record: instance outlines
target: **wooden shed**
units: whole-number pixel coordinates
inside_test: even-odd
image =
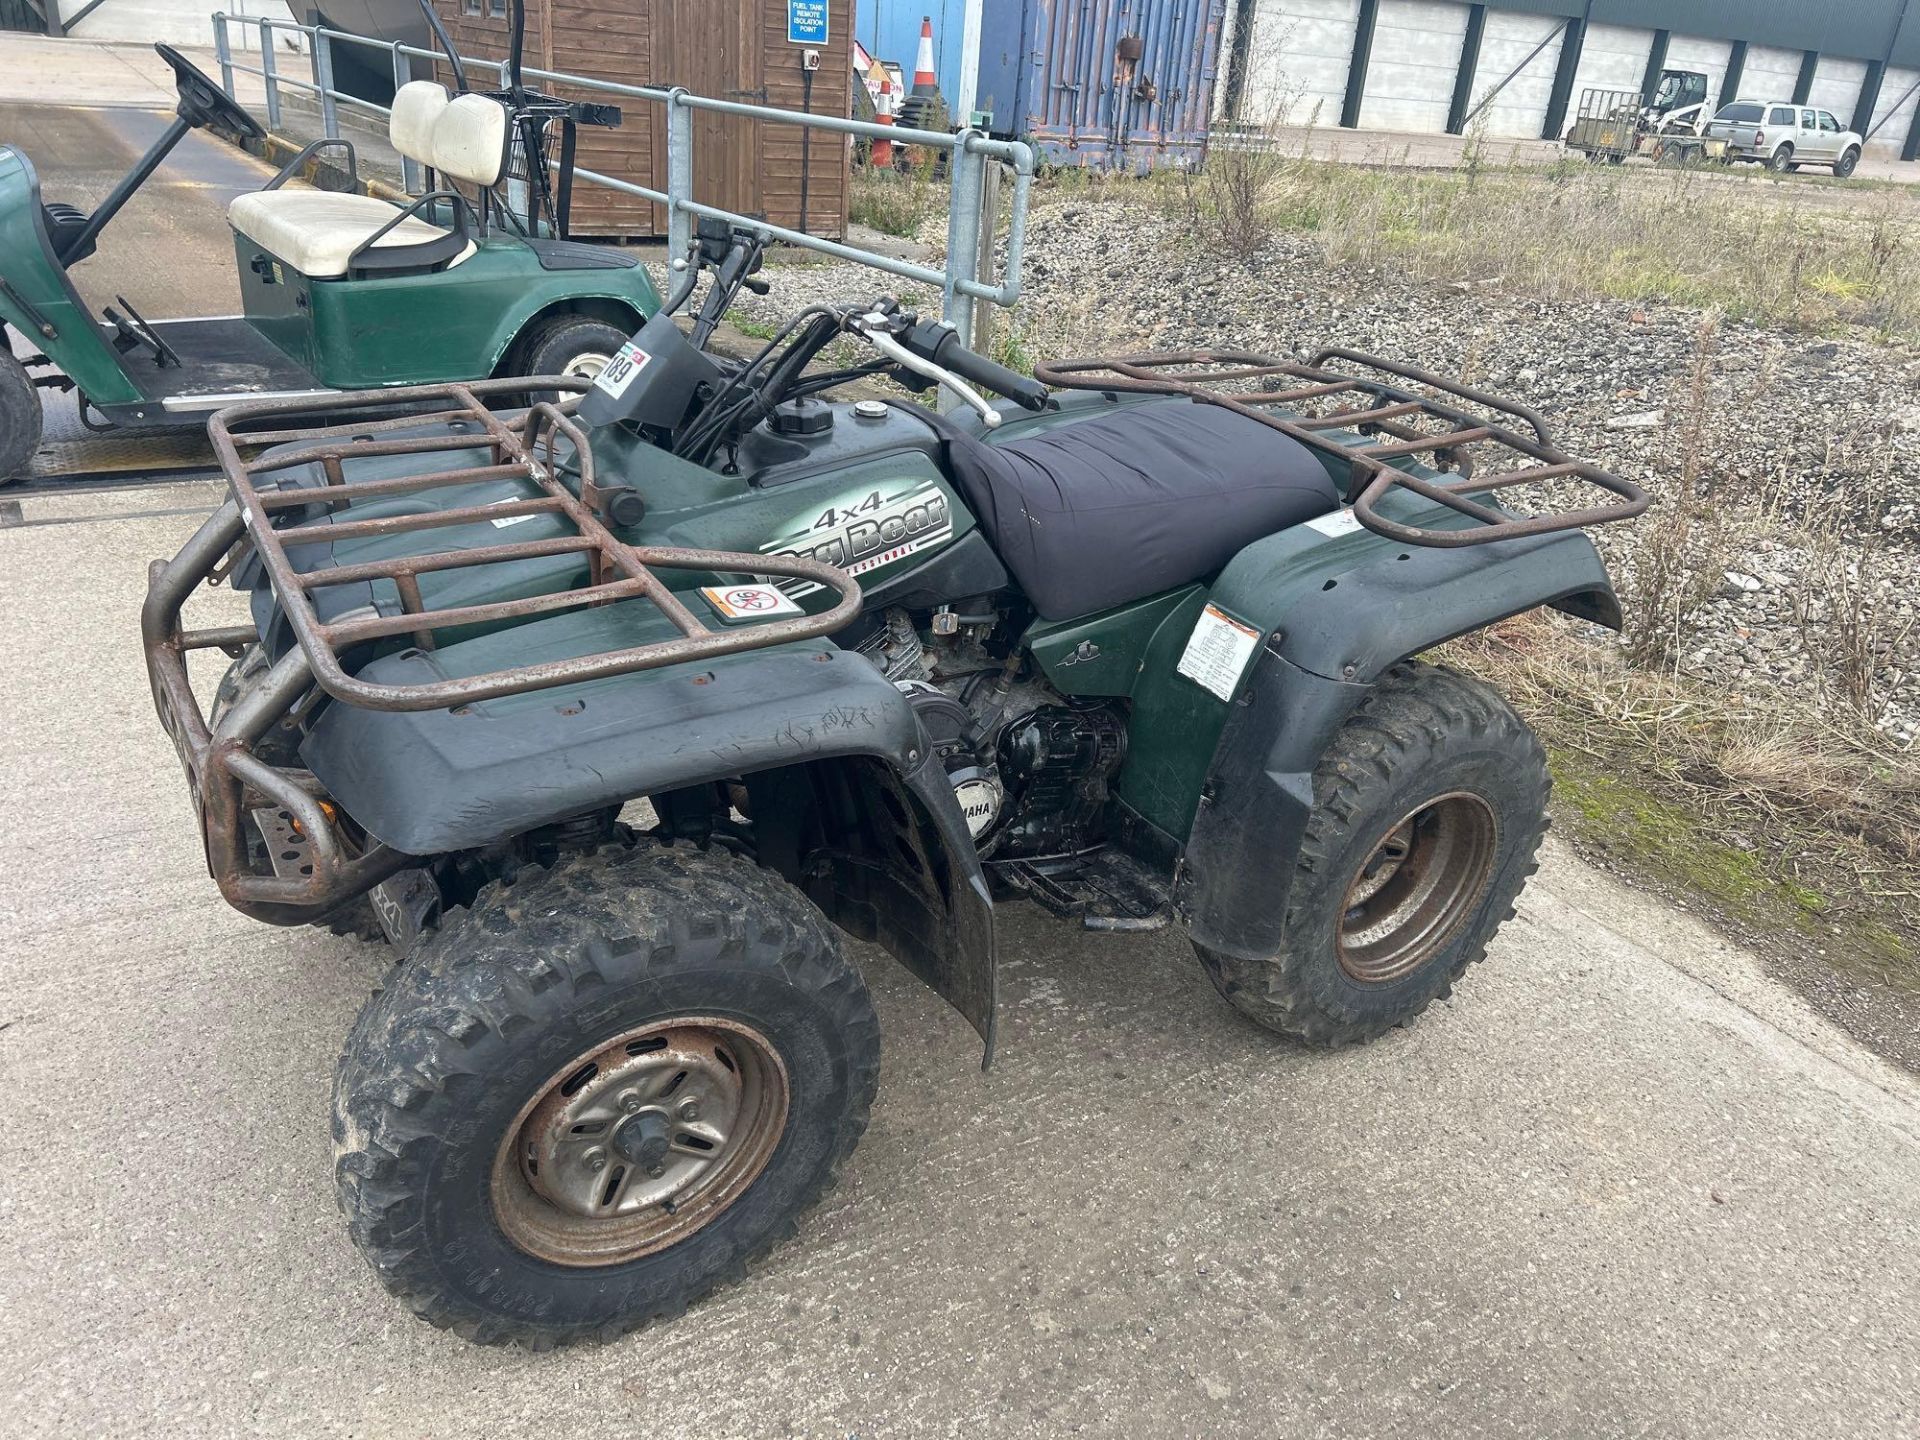
[[[632,85],[681,86],[695,94],[841,118],[850,114],[851,0],[601,0],[526,0],[525,66]],[[752,118],[694,111],[694,200],[827,238],[842,237],[847,225],[850,152],[845,136]],[[580,91],[529,79],[529,86],[622,106],[623,122],[618,129],[580,129],[579,166],[665,192],[668,173],[665,107],[659,102]],[[577,235],[635,239],[666,235],[666,207],[585,182],[574,189],[572,229]],[[505,0],[433,0],[461,55],[496,60],[508,54],[509,24]],[[819,52],[818,69],[804,68],[808,51]],[[817,36],[823,8],[827,35],[823,45]],[[476,88],[492,88],[482,77],[469,77]]]

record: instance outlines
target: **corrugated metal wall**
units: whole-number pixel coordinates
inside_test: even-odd
[[[982,63],[977,106],[993,112],[995,129],[1029,139],[1054,163],[1104,164],[1142,170],[1183,154],[1196,157],[1204,150],[1225,0],[988,0],[983,28],[992,34],[1018,15],[1026,28],[1026,52],[1017,72],[994,74]]]
[[[1122,163],[1137,168],[1205,145],[1226,0],[979,0],[981,40],[971,109],[991,114],[993,131],[1036,140],[1054,163]],[[854,35],[881,59],[895,61],[911,76],[923,17],[932,22],[936,78],[950,107],[957,108],[967,89],[963,43],[967,0],[856,0]]]

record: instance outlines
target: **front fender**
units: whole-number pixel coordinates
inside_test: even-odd
[[[1211,594],[1214,603],[1266,632],[1226,718],[1194,815],[1176,885],[1175,901],[1197,945],[1245,959],[1272,957],[1279,947],[1289,888],[1314,795],[1313,776],[1334,735],[1389,666],[1449,639],[1544,604],[1617,628],[1620,610],[1603,563],[1588,537],[1577,531],[1450,550],[1402,545],[1351,525],[1344,513],[1256,542],[1232,561]]]
[[[815,894],[839,920],[884,945],[968,1019],[991,1050],[995,985],[992,902],[964,815],[907,699],[863,657],[811,640],[427,712],[375,711],[332,702],[319,715],[301,748],[302,757],[334,801],[373,836],[405,854],[428,856],[477,848],[583,812],[715,780],[821,771],[857,785],[858,809],[898,814],[898,839],[876,847],[862,893]],[[554,617],[427,652],[412,649],[373,661],[362,678],[400,685],[498,667],[537,652],[602,644],[593,627],[615,623],[619,606]],[[809,877],[771,852],[760,857],[814,893]],[[846,852],[830,833],[826,852]],[[771,806],[779,787],[760,785]]]

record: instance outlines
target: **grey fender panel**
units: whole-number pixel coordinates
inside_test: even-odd
[[[701,782],[869,756],[912,798],[922,819],[911,842],[921,851],[921,918],[912,928],[882,918],[873,935],[967,1018],[991,1050],[996,986],[992,902],[964,817],[905,697],[864,659],[823,642],[805,642],[460,707],[460,711],[380,712],[331,703],[315,722],[301,755],[334,800],[375,837],[406,853],[425,856],[481,846],[590,809]],[[362,674],[395,683],[426,678],[445,669],[437,661],[462,647],[433,654],[411,651],[378,660]]]
[[[1278,950],[1292,873],[1313,801],[1313,774],[1337,731],[1389,666],[1444,641],[1544,604],[1599,622],[1617,624],[1618,608],[1607,573],[1590,540],[1576,532],[1456,549],[1402,546],[1366,531],[1328,538],[1303,526],[1258,542],[1232,561],[1211,594],[1214,602],[1269,632],[1228,713],[1184,852],[1174,898],[1196,944],[1243,958],[1267,958]]]
[[[1290,882],[1313,801],[1313,775],[1328,741],[1371,687],[1313,676],[1269,649],[1259,652],[1221,734],[1208,785],[1198,806],[1176,879],[1174,903],[1194,942],[1207,949],[1244,958],[1269,958],[1279,947]]]
[[[1226,567],[1209,598],[1216,604],[1279,635],[1278,653],[1301,669],[1330,678],[1368,682],[1403,657],[1533,608],[1548,604],[1617,628],[1618,607],[1606,569],[1590,539],[1574,532],[1450,549],[1402,545],[1365,530],[1330,538],[1308,526],[1298,526],[1247,547]]]
[[[431,855],[481,846],[562,818],[639,795],[802,761],[868,753],[888,760],[904,773],[922,748],[918,723],[902,695],[862,658],[828,645],[790,645],[434,711],[388,713],[332,703],[321,715],[301,749],[303,757],[334,799],[379,840],[410,854]],[[361,674],[391,684],[425,681],[443,673],[432,655],[410,650],[372,663]]]

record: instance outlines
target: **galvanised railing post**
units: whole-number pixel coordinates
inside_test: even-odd
[[[411,195],[423,193],[425,188],[424,169],[416,159],[403,154],[402,159],[403,188]],[[393,79],[396,91],[412,80],[412,59],[404,54],[398,43],[391,47]]]
[[[222,88],[230,99],[236,99],[234,73],[226,15],[222,12],[217,12],[212,16],[215,47]]]
[[[335,95],[330,32],[322,27],[315,27],[312,38],[312,70],[322,114],[323,132],[326,138],[337,139],[340,135]]]
[[[695,216],[682,207],[693,198],[693,112],[681,102],[687,93],[681,86],[669,90],[666,105],[668,132],[668,253],[670,261],[685,257],[692,243]]]
[[[258,23],[261,67],[265,93],[265,105],[269,130],[277,130],[281,123],[280,97],[276,75],[276,64],[270,20],[263,18]]]
[[[964,345],[972,340],[975,299],[961,288],[962,281],[976,281],[981,217],[984,156],[971,152],[972,143],[985,138],[978,130],[963,130],[956,135],[949,166],[951,180],[946,273],[941,318],[959,334]]]

